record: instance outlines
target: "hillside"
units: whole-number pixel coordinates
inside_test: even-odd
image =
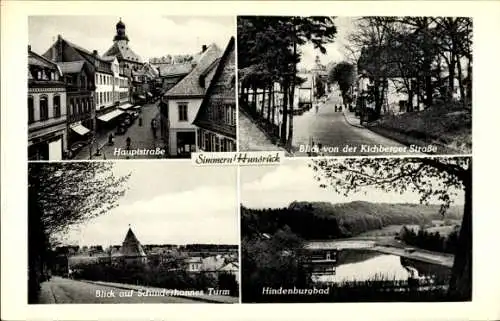
[[[287,208],[269,209],[249,209],[242,206],[242,235],[249,235],[255,233],[273,233],[286,225],[295,233],[306,239],[325,239],[349,237],[356,236],[367,231],[381,229],[386,226],[391,225],[416,224],[428,224],[434,220],[443,218],[439,213],[439,205],[402,204],[374,203],[359,201],[335,204],[324,202],[302,202],[294,201]],[[445,215],[446,218],[455,219],[461,219],[463,208],[459,206],[452,206]]]

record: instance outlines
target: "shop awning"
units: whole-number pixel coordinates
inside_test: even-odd
[[[82,136],[85,135],[90,132],[90,130],[84,126],[80,124],[75,124],[77,125],[73,125],[69,127],[78,134]]]
[[[151,97],[153,96],[152,93],[148,92],[147,95]]]
[[[120,115],[124,113],[122,110],[119,110],[117,109],[98,117],[97,118],[102,121],[107,122],[114,118],[115,118]]]
[[[143,99],[145,99],[145,96],[141,95],[139,95],[138,98]]]
[[[133,107],[133,105],[129,103],[126,103],[118,107],[119,108],[123,110],[126,110],[132,107]]]
[[[143,107],[141,105],[137,105],[132,108],[137,109],[139,109]]]

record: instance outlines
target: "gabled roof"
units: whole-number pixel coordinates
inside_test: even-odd
[[[221,51],[216,44],[212,44],[205,51],[200,58],[198,63],[190,73],[186,76],[166,93],[164,97],[171,97],[180,96],[184,97],[197,96],[204,96],[206,89],[201,86],[200,82],[200,78],[208,69],[213,68],[213,62],[217,60],[221,55]]]
[[[132,257],[142,257],[146,256],[146,255],[140,243],[131,229],[130,227],[129,229],[124,240],[120,249],[120,252],[121,256]]]
[[[142,63],[142,59],[132,50],[126,41],[115,41],[113,45],[109,48],[103,56],[105,57],[108,56],[116,56],[120,59],[132,61],[139,63]]]
[[[209,119],[209,110],[222,103],[227,104],[235,104],[235,89],[232,85],[235,77],[235,40],[232,36],[218,64],[217,68],[204,98],[194,121],[193,124],[199,127],[213,131],[215,131],[232,138],[236,138],[236,127],[228,124],[216,124]],[[226,72],[226,78],[229,76],[229,80],[224,78],[224,72]]]
[[[193,68],[193,64],[190,62],[191,63],[173,64],[163,64],[159,66],[160,74],[159,72],[160,77],[171,77],[175,76],[186,75],[190,73]]]
[[[60,67],[61,71],[63,74],[80,73],[83,67],[85,62],[83,61],[75,61],[71,62],[59,62],[56,64]]]
[[[57,64],[50,60],[30,50],[28,52],[28,65],[34,65],[47,68],[58,70]]]

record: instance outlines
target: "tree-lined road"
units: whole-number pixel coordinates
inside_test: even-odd
[[[44,304],[53,303],[73,303],[80,304],[89,303],[93,304],[100,303],[186,303],[201,303],[197,300],[191,300],[183,297],[171,296],[139,296],[137,291],[132,292],[133,295],[128,297],[120,297],[119,293],[129,293],[132,291],[110,286],[106,286],[53,276],[50,281],[44,282],[41,286],[40,303]],[[115,297],[106,297],[98,296],[97,293],[114,293]]]
[[[343,112],[335,111],[335,105],[341,105],[341,99],[336,93],[324,103],[320,104],[318,110],[314,107],[310,110],[299,116],[294,116],[294,130],[293,137],[294,155],[299,156],[307,156],[307,151],[300,151],[300,145],[306,145],[311,146],[311,142],[319,144],[327,148],[339,147],[339,153],[328,149],[324,151],[323,155],[386,155],[391,154],[386,152],[367,152],[362,150],[362,145],[371,147],[381,145],[385,147],[393,147],[398,149],[406,147],[400,143],[377,134],[367,129],[350,125],[346,120]],[[343,150],[345,146],[356,147],[356,150]],[[407,153],[395,153],[401,155],[414,154],[416,153],[405,152]]]

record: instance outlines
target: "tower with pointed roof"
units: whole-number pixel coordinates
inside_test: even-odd
[[[119,256],[124,262],[129,263],[146,263],[147,257],[141,244],[135,235],[130,226],[121,247],[119,251]]]

